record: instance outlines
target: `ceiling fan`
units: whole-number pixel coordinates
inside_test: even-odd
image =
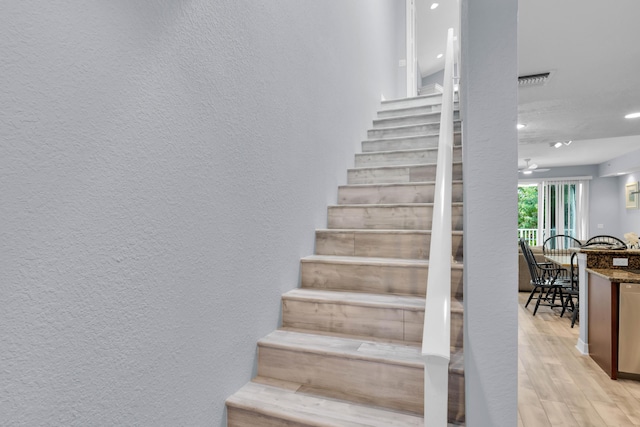
[[[532,174],[534,172],[545,172],[551,170],[547,168],[538,168],[538,165],[534,163],[530,164],[528,163],[532,160],[529,158],[523,159],[526,163],[526,167],[518,171],[526,175]]]

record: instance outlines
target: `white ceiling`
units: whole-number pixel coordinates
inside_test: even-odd
[[[519,88],[519,122],[528,125],[519,132],[519,167],[525,167],[524,159],[529,158],[540,167],[551,167],[598,164],[633,151],[640,149],[640,119],[623,119],[627,113],[640,111],[640,0],[599,1],[591,0],[519,0],[518,56],[519,76],[551,71],[551,76],[546,84]],[[443,64],[435,58],[438,46],[443,46],[447,27],[455,26],[457,0],[440,0],[438,9],[430,10],[431,1],[419,0],[417,4],[417,52],[422,75],[427,76],[442,68]],[[549,143],[572,140],[572,144],[558,149],[550,147]],[[428,46],[421,46],[420,40],[429,40]]]

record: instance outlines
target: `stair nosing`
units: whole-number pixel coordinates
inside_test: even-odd
[[[417,135],[397,136],[382,138],[375,138],[367,139],[360,142],[364,142],[362,143],[370,142],[387,141],[391,142],[399,140],[415,138],[419,138],[432,137],[439,136],[439,131],[434,133],[422,134]],[[454,135],[463,133],[460,131],[454,130]],[[462,144],[454,144],[454,146],[460,145]]]
[[[434,206],[434,203],[371,203],[367,204],[345,204],[329,205],[328,207],[329,209],[336,208],[351,208],[356,207],[360,208],[367,207],[422,207],[430,207]],[[463,202],[452,202],[452,206],[463,206]]]
[[[353,350],[337,349],[327,346],[319,347],[307,346],[300,344],[277,342],[269,341],[270,337],[282,333],[330,338],[333,340],[355,343],[359,343],[358,348],[363,344],[368,344],[381,345],[381,342],[358,339],[351,339],[342,337],[319,335],[315,335],[312,333],[303,333],[297,332],[276,330],[258,341],[258,347],[263,347],[276,348],[286,350],[293,350],[297,352],[308,354],[318,354],[330,357],[339,357],[348,359],[382,363],[413,368],[420,368],[424,367],[421,354],[415,356],[416,360],[396,358],[383,357],[378,354],[360,354]],[[415,350],[418,354],[420,351],[420,347],[416,345],[412,345],[396,343],[391,345],[398,347],[402,347]]]
[[[371,128],[367,130],[370,131],[378,131],[399,130],[403,130],[409,128],[420,126],[433,125],[438,125],[441,123],[439,122],[434,122],[432,123],[414,124],[408,125],[396,126],[380,128]],[[454,124],[462,121],[459,119],[455,119],[453,120]]]
[[[407,110],[412,110],[431,107],[436,106],[442,104],[432,104],[428,105],[405,106],[397,108],[391,109],[385,109],[376,111],[379,119],[379,114],[383,113],[382,114],[390,112],[399,112]],[[459,103],[457,102],[455,103],[459,105],[456,107],[454,103],[454,112],[459,112],[460,110]],[[431,111],[426,113],[434,112],[432,113],[441,113],[441,109],[436,111]],[[410,116],[409,114],[404,116],[394,116],[397,117],[401,117]]]
[[[412,267],[429,267],[429,259],[401,258],[368,257],[362,256],[323,255],[315,254],[306,256],[300,259],[300,263],[312,263],[333,264],[352,265],[365,264],[392,267],[401,267],[405,266]],[[451,270],[463,270],[464,264],[463,262],[452,261]]]
[[[432,111],[428,112],[421,112],[416,114],[402,115],[389,117],[377,118],[373,119],[374,124],[378,122],[384,121],[401,120],[405,120],[423,116],[429,116],[442,115],[441,111]]]
[[[356,256],[324,255],[317,255],[313,254],[301,258],[301,262],[311,262],[333,264],[373,264],[383,266],[399,266],[403,264],[413,266],[421,266],[428,267],[429,260],[411,258],[407,259],[401,258],[366,257]]]
[[[380,166],[360,167],[348,168],[348,171],[355,171],[369,169],[380,169],[403,168],[420,167],[429,166],[436,166],[438,163],[424,163],[422,164],[413,164],[389,166],[390,165],[384,166]],[[462,165],[462,161],[455,161],[451,163],[456,166],[457,164]]]
[[[360,234],[386,234],[384,233],[393,234],[432,234],[432,230],[408,229],[347,229],[316,229],[316,232],[323,232],[336,233],[347,233],[345,232]],[[463,235],[463,230],[452,230],[452,234],[457,235]]]
[[[400,98],[381,101],[381,105],[390,104],[397,102],[409,101],[414,100],[418,100],[430,98],[440,96],[440,97],[444,94],[440,93],[435,93],[431,94],[419,95],[414,97]]]
[[[382,187],[405,186],[427,185],[431,186],[435,185],[436,181],[418,181],[414,182],[410,182],[390,183],[377,183],[355,184],[347,184],[338,186],[339,189],[344,188],[349,188]],[[452,184],[462,184],[464,180],[452,180]]]
[[[430,151],[438,151],[438,147],[432,147],[428,148],[415,148],[399,150],[391,150],[377,151],[357,153],[354,156],[381,155],[387,154],[402,153],[415,153],[425,151],[425,152]],[[454,146],[453,149],[461,149],[461,146]]]
[[[364,292],[338,291],[319,289],[299,288],[295,288],[282,295],[282,299],[285,300],[344,305],[363,307],[399,309],[418,312],[424,312],[425,308],[424,303],[426,298],[422,296],[387,294]],[[450,309],[452,313],[464,313],[463,302],[452,298]],[[373,296],[391,301],[366,301],[366,296]],[[356,297],[356,299],[339,299],[338,296],[343,296]],[[411,305],[412,302],[417,302],[422,305]],[[305,293],[310,295],[304,296]],[[327,296],[322,297],[323,294]]]
[[[302,288],[296,288],[282,295],[282,299],[300,301],[364,307],[400,309],[404,310],[422,312],[424,311],[424,307],[425,297],[402,295],[343,291],[321,290]],[[371,295],[383,299],[388,299],[391,301],[366,301],[366,297]],[[340,296],[359,297],[362,299],[350,299],[328,298],[331,296],[336,297]],[[416,305],[411,305],[410,301],[422,303],[422,306]],[[314,294],[309,296],[299,295],[305,293]],[[403,304],[401,300],[405,300],[407,303]],[[327,297],[318,296],[323,294]],[[394,302],[393,299],[398,300]]]

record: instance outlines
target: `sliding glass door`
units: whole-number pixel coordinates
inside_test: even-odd
[[[588,180],[582,180],[568,181],[560,180],[542,181],[539,185],[539,207],[539,222],[543,239],[558,234],[565,234],[583,241],[588,235]]]
[[[518,192],[519,214],[518,237],[526,239],[532,247],[542,245],[545,239],[553,235],[562,234],[584,240],[588,237],[588,217],[589,209],[588,198],[589,190],[588,186],[589,181],[585,179],[576,179],[572,180],[554,180],[528,181],[519,185]]]

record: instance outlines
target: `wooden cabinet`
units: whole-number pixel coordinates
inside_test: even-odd
[[[618,369],[618,332],[619,326],[618,322],[619,300],[619,282],[613,282],[593,273],[589,273],[588,286],[588,323],[589,327],[588,331],[589,353],[595,362],[613,379],[617,379]]]

